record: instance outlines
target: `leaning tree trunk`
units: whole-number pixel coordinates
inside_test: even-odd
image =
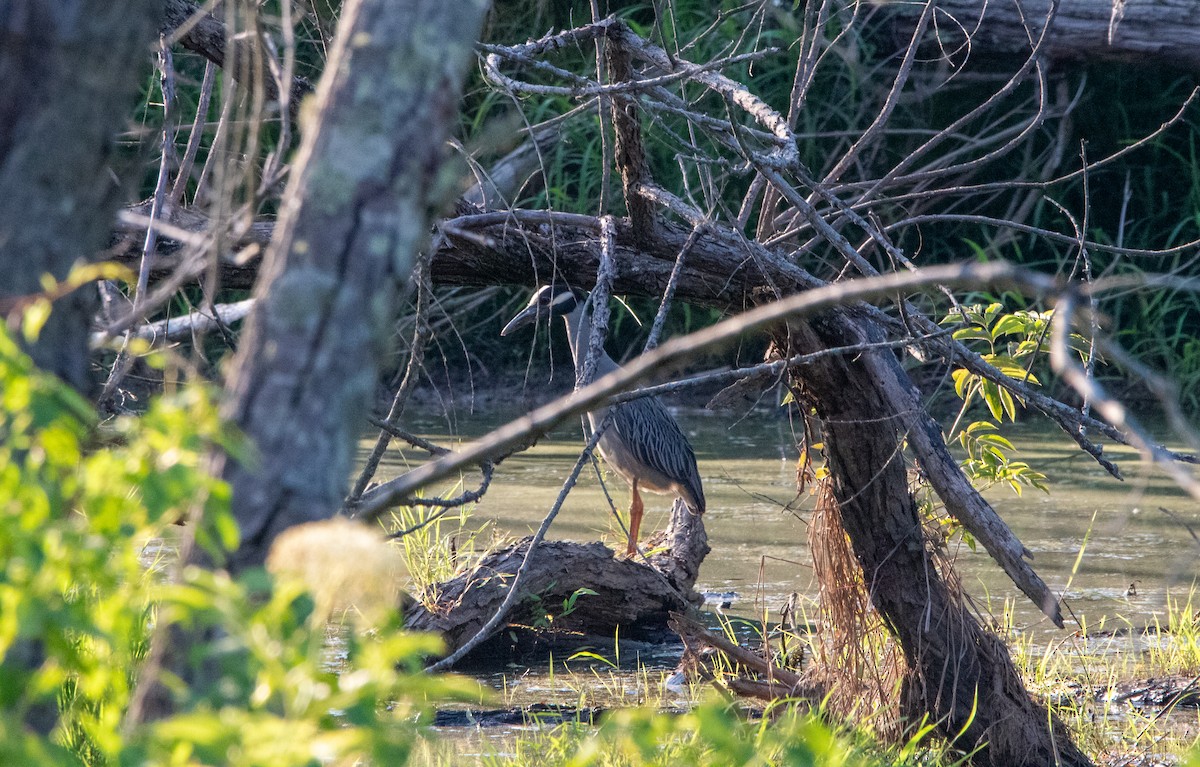
[[[355,446],[377,381],[379,363],[390,339],[396,288],[407,279],[418,250],[428,242],[432,216],[441,204],[439,179],[445,139],[456,112],[463,77],[482,23],[486,2],[447,3],[436,0],[364,0],[344,6],[336,44],[317,92],[317,117],[305,135],[256,291],[258,300],[229,381],[230,415],[253,441],[260,457],[250,464],[228,463],[224,471],[233,488],[233,509],[243,538],[230,564],[234,570],[263,563],[273,538],[292,525],[332,517],[346,495]]]
[[[89,0],[67,4],[35,0],[11,0],[0,5],[0,276],[0,316],[21,308],[24,297],[44,291],[43,274],[63,282],[74,264],[85,262],[108,241],[120,190],[105,171],[112,157],[115,134],[122,124],[139,83],[138,70],[149,61],[150,45],[162,11],[161,0]],[[94,305],[94,290],[89,287],[59,298],[49,319],[29,351],[36,363],[82,391],[89,389],[88,336]]]
[[[335,44],[317,92],[313,119],[307,126],[256,291],[257,301],[228,386],[230,416],[252,441],[258,455],[244,464],[227,459],[222,472],[233,488],[232,507],[242,538],[228,565],[234,571],[263,563],[275,536],[293,525],[330,518],[339,510],[346,493],[354,451],[377,379],[378,363],[390,335],[396,288],[407,279],[418,250],[428,243],[431,220],[439,207],[440,175],[445,139],[456,111],[461,85],[484,15],[486,2],[447,3],[436,0],[352,0],[344,5]],[[189,647],[200,640],[176,625],[158,630],[129,715],[132,723],[163,717],[175,704],[156,671],[160,665],[189,681],[208,684],[209,670],[189,668]]]
[[[823,418],[829,466],[843,521],[875,607],[901,645],[911,673],[906,687],[907,711],[917,722],[926,712],[947,736],[966,749],[981,748],[976,762],[996,765],[1091,764],[1041,706],[1030,699],[1000,640],[986,632],[958,603],[926,550],[914,501],[909,493],[900,444],[906,438],[947,509],[969,529],[1028,596],[1056,622],[1061,620],[1054,596],[1029,566],[1022,546],[962,475],[902,367],[890,353],[873,352],[846,359],[833,355],[790,373],[799,396]],[[553,242],[542,233],[486,219],[479,231],[488,235],[486,249],[463,237],[435,253],[433,276],[447,283],[509,282],[556,268],[573,284],[587,287],[594,278],[600,247],[586,233],[565,237],[562,226]],[[821,282],[767,248],[714,226],[692,246],[675,295],[699,303],[729,308],[815,289]],[[621,222],[613,255],[617,266],[614,289],[647,296],[662,290],[671,266],[687,237],[686,231],[661,221],[652,242],[640,241],[627,222]],[[775,339],[783,357],[884,340],[895,329],[890,318],[871,305],[855,304]]]
[[[1043,706],[1032,701],[1000,638],[984,630],[948,587],[928,550],[914,497],[910,493],[903,452],[905,414],[897,411],[893,404],[906,399],[887,389],[903,378],[884,378],[876,374],[879,365],[899,367],[891,352],[872,352],[860,356],[832,355],[791,371],[789,383],[801,402],[813,409],[819,421],[833,494],[873,606],[900,643],[908,667],[902,690],[902,706],[914,722],[927,713],[943,735],[965,750],[980,749],[974,762],[1005,767],[1092,764]],[[882,340],[882,336],[841,310],[807,323],[793,323],[776,334],[775,344],[787,356]]]

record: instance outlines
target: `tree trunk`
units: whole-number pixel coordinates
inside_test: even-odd
[[[789,373],[800,400],[821,418],[834,497],[873,605],[900,644],[909,670],[904,690],[905,710],[913,722],[928,714],[943,734],[968,751],[979,748],[976,763],[998,765],[1091,764],[1046,709],[1030,698],[1000,639],[982,629],[946,584],[926,546],[915,503],[909,491],[901,444],[908,437],[923,469],[940,477],[935,489],[948,495],[944,503],[968,525],[1002,523],[956,469],[958,483],[945,479],[945,467],[954,463],[942,440],[914,430],[935,428],[914,398],[908,377],[891,352],[866,352],[856,356],[830,355]],[[734,307],[814,288],[821,281],[760,245],[739,239],[714,227],[689,252],[676,295],[698,303]],[[554,267],[574,284],[587,286],[597,265],[596,245],[584,233],[568,238],[560,228],[552,249],[542,228],[519,229],[510,222],[488,230],[487,248],[462,241],[435,254],[433,276],[448,282],[511,282]],[[884,340],[897,330],[875,307],[859,304],[829,314],[819,321],[780,329],[775,340],[782,357]],[[654,242],[638,244],[627,223],[618,227],[614,289],[644,296],[659,293],[687,231],[663,223]],[[1049,616],[1059,615],[1051,594],[1022,560],[1023,547],[1010,534],[991,538],[989,550]],[[984,506],[994,519],[968,516],[978,512]],[[564,228],[583,223],[563,218]]]
[[[1200,0],[1059,0],[1041,53],[1054,59],[1081,60],[1100,58],[1146,64],[1155,63],[1196,69],[1200,68]],[[943,52],[1027,55],[1046,24],[1052,0],[1007,0],[1003,3],[980,0],[937,0],[937,16],[929,31],[930,43]],[[881,10],[892,18],[896,38],[907,44],[924,4],[888,3]]]
[[[76,263],[86,262],[108,239],[119,191],[103,173],[111,155],[114,135],[121,126],[137,86],[139,65],[147,60],[156,24],[157,0],[90,0],[76,4],[48,3],[43,0],[11,0],[0,5],[0,276],[0,317],[21,309],[29,296],[45,291],[43,274],[62,282]],[[28,351],[37,364],[85,393],[90,387],[88,339],[95,292],[83,288],[56,300],[50,317]],[[20,639],[7,652],[3,664],[11,669],[33,670],[45,663],[44,649],[40,641]],[[25,711],[23,725],[45,736],[58,724],[58,708],[52,700]]]
[[[874,365],[899,366],[890,352],[867,352],[857,357],[829,355],[790,373],[790,385],[802,403],[812,408],[819,421],[833,494],[873,606],[900,643],[908,668],[902,691],[902,706],[915,722],[926,713],[945,737],[967,752],[979,749],[973,763],[1007,767],[1092,764],[1067,736],[1057,719],[1031,700],[1001,640],[982,628],[947,585],[929,552],[915,502],[909,490],[903,450],[905,416],[893,404],[903,399],[888,391],[889,381],[880,377],[864,359],[872,356]],[[793,323],[775,334],[775,345],[787,356],[883,339],[842,310],[805,324]]]
[[[431,220],[437,210],[444,142],[456,110],[463,77],[483,20],[486,2],[447,3],[436,0],[351,0],[344,5],[335,44],[317,92],[313,120],[308,124],[255,294],[257,300],[228,384],[230,417],[252,440],[258,456],[243,464],[221,456],[216,467],[233,486],[232,507],[242,538],[227,564],[234,571],[262,564],[276,535],[293,525],[333,517],[345,497],[354,451],[376,383],[378,364],[389,339],[395,291],[410,273],[417,251],[428,243]],[[163,667],[191,684],[211,685],[214,670],[192,667],[191,648],[204,640],[180,625],[163,625],[157,631],[128,716],[133,724],[167,716],[176,705],[158,670]],[[194,550],[183,557],[202,558]]]
[[[252,438],[260,457],[252,464],[227,463],[224,474],[233,486],[233,506],[243,539],[230,564],[234,570],[262,563],[275,536],[290,525],[332,517],[345,496],[355,448],[390,335],[396,287],[408,277],[417,251],[427,243],[431,219],[442,201],[437,198],[444,141],[455,113],[463,76],[482,23],[486,3],[364,0],[345,5],[335,47],[317,93],[317,118],[305,135],[255,295],[258,299],[229,384],[231,403],[228,414]]]
[[[21,302],[3,300],[43,292],[42,275],[49,274],[57,281],[65,280],[74,264],[84,262],[106,245],[119,197],[117,187],[104,172],[112,156],[113,137],[123,123],[140,80],[137,73],[148,61],[162,0],[86,0],[74,3],[11,0],[0,5],[0,275],[0,307],[17,308]],[[89,390],[88,335],[94,307],[94,290],[82,289],[60,298],[30,353],[36,363],[82,391]]]

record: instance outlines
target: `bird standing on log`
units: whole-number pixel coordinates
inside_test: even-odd
[[[611,425],[600,437],[598,448],[605,461],[630,484],[632,492],[627,557],[636,554],[638,536],[644,508],[639,488],[658,493],[671,493],[681,498],[693,513],[702,514],[705,508],[705,500],[694,452],[687,438],[666,408],[656,397],[648,396],[590,411],[588,417],[591,428],[595,430],[601,427],[610,409],[614,411]],[[590,314],[584,294],[560,283],[540,287],[523,310],[510,320],[500,333],[504,337],[519,328],[536,323],[542,317],[562,316],[567,327],[569,344],[576,371],[584,364],[591,332]],[[600,377],[619,368],[616,362],[602,350],[596,365],[596,376]]]

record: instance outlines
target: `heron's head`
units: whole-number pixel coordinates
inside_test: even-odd
[[[522,327],[534,324],[543,318],[567,315],[583,304],[585,298],[581,292],[560,282],[539,287],[526,306],[504,326],[500,335],[505,336]]]

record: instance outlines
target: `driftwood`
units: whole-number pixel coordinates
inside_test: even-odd
[[[509,625],[532,627],[550,624],[557,631],[610,637],[618,626],[622,636],[635,636],[640,632],[664,627],[669,613],[686,609],[702,601],[693,589],[699,567],[709,549],[701,515],[692,514],[678,499],[672,509],[670,526],[641,545],[650,554],[649,561],[617,558],[604,544],[557,541],[542,542],[524,575],[517,604],[506,618]],[[434,605],[417,607],[406,616],[406,625],[411,629],[438,631],[452,651],[474,637],[492,617],[506,597],[509,586],[529,547],[530,538],[487,556],[471,571],[440,585]],[[563,603],[583,588],[597,593],[578,597],[574,610],[563,616]]]
[[[688,658],[698,659],[707,648],[720,653],[732,663],[742,675],[721,681],[736,694],[764,700],[795,699],[805,701],[815,707],[826,696],[826,690],[821,686],[806,682],[800,674],[779,666],[756,652],[740,646],[721,635],[713,632],[684,615],[671,615],[670,626],[683,640],[686,650],[685,662]]]
[[[1028,55],[1031,40],[1037,38],[1049,18],[1050,26],[1041,52],[1046,58],[1072,60],[1104,59],[1145,63],[1150,61],[1194,69],[1200,68],[1200,0],[1059,0],[1051,15],[1052,0],[1004,0],[998,3],[981,0],[938,0],[935,20],[925,35],[941,52],[974,56],[992,54]],[[891,18],[897,38],[908,38],[921,15],[924,4],[888,3],[880,9]]]

